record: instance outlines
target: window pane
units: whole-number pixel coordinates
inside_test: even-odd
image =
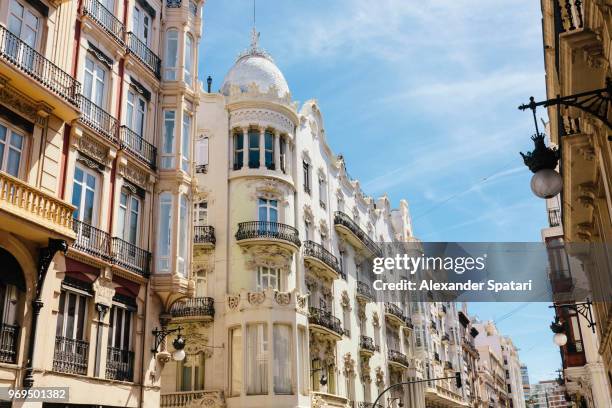
[[[253,324],[247,326],[247,393],[251,395],[260,395],[268,393],[268,347],[267,324]]]
[[[243,363],[242,340],[241,328],[233,328],[230,333],[230,352],[231,364],[230,362],[231,370],[231,384],[230,395],[235,396],[240,395],[243,381]]]
[[[274,392],[278,394],[291,394],[292,373],[291,366],[291,349],[290,345],[291,327],[287,325],[274,325],[273,329],[274,351]]]

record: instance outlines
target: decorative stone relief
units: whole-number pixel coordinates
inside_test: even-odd
[[[281,133],[292,134],[294,125],[291,120],[282,114],[271,110],[251,108],[253,109],[240,109],[230,113],[230,128],[246,126],[255,124],[263,126],[269,126],[280,131]]]
[[[305,204],[303,208],[303,215],[304,221],[308,222],[312,224],[314,221],[314,214],[312,210],[312,208],[309,204]]]
[[[203,352],[206,358],[212,357],[212,351],[210,347],[207,347],[209,343],[209,338],[205,331],[208,325],[200,322],[194,323],[182,324],[183,330],[183,335],[187,340],[185,346],[185,353],[193,355]]]
[[[267,179],[265,180],[258,180],[248,185],[249,187],[253,188],[254,192],[251,196],[251,200],[255,201],[261,198],[277,200],[284,205],[288,204],[286,197],[292,193],[284,183],[274,180]]]
[[[284,306],[289,305],[291,300],[291,293],[287,292],[283,292],[275,291],[274,294],[274,298],[277,304]]]
[[[15,111],[19,112],[20,114],[42,126],[45,126],[46,122],[46,118],[51,112],[53,108],[42,105],[36,103],[8,84],[8,80],[3,76],[0,79],[0,103]]]
[[[380,327],[380,320],[379,315],[377,311],[374,311],[372,315],[372,319],[374,327]]]
[[[347,291],[345,289],[343,292],[342,290],[341,296],[340,303],[342,307],[351,310],[350,301],[350,297]]]
[[[321,234],[326,237],[329,236],[329,228],[326,220],[325,219],[321,219],[319,223],[319,229]]]
[[[355,361],[352,357],[350,351],[343,356],[344,368],[344,375],[348,377],[351,377],[355,375]]]
[[[97,161],[101,164],[105,165],[108,161],[109,152],[109,148],[106,147],[96,142],[92,139],[84,135],[78,139],[77,148],[79,150],[88,156]]]
[[[227,300],[228,308],[231,310],[235,310],[238,308],[240,300],[240,295],[228,295]]]
[[[94,303],[104,305],[110,308],[112,305],[112,299],[115,294],[115,288],[111,280],[106,279],[99,276],[94,282],[92,286],[94,293]]]
[[[384,373],[381,367],[380,366],[376,368],[375,377],[375,384],[380,388],[384,387],[385,382],[384,379]]]
[[[266,292],[249,292],[248,296],[248,300],[251,305],[259,305],[263,303],[266,298],[265,293]]]
[[[363,321],[367,320],[365,309],[366,309],[365,304],[359,304],[358,309],[358,316],[359,320]]]
[[[150,179],[147,173],[132,165],[126,164],[119,166],[119,174],[123,176],[127,180],[139,186],[144,189],[147,189],[147,181]]]
[[[301,312],[305,313],[308,311],[308,307],[307,300],[308,296],[306,295],[302,295],[296,294],[296,308]]]
[[[369,365],[369,360],[367,359],[362,359],[361,362],[361,378],[362,382],[367,383],[371,383],[371,369]]]
[[[272,245],[268,244],[264,245],[259,245],[255,244],[244,249],[244,252],[248,254],[246,265],[247,270],[254,270],[260,266],[272,268],[279,268],[283,270],[289,270],[293,254],[288,250],[278,245]]]

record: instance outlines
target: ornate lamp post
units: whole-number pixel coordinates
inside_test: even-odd
[[[163,329],[158,330],[157,328],[152,331],[152,333],[155,337],[155,344],[151,351],[154,355],[164,351],[160,351],[159,348],[165,341],[166,337],[170,334],[178,332],[178,336],[174,339],[173,344],[175,351],[171,354],[172,358],[176,361],[183,361],[186,355],[184,349],[186,343],[185,339],[181,334],[182,327],[178,326],[180,327],[173,329]],[[167,355],[159,359],[168,361],[170,356],[168,354]]]

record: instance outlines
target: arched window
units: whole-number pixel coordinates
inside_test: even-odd
[[[194,52],[193,43],[193,37],[188,33],[185,38],[184,64],[184,80],[187,85],[192,85],[193,77],[192,73],[193,71],[193,56]]]
[[[169,29],[166,34],[166,46],[164,62],[164,80],[177,80],[178,50],[178,31],[175,29]]]

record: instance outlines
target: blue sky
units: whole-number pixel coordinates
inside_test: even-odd
[[[261,33],[260,45],[271,53],[287,80],[295,100],[317,99],[324,115],[326,135],[333,150],[344,155],[351,175],[361,180],[365,193],[377,196],[387,193],[395,205],[402,198],[409,200],[416,236],[431,241],[540,241],[540,228],[546,225],[544,202],[534,197],[529,188],[530,174],[517,152],[530,149],[533,124],[529,114],[518,111],[517,106],[533,95],[537,98],[545,97],[540,4],[533,0],[441,0],[419,1],[393,0],[335,0],[285,1],[259,0],[257,6],[257,28]],[[549,324],[553,314],[542,304],[471,304],[469,310],[484,320],[512,315],[499,322],[500,331],[512,336],[529,368],[532,382],[553,376],[560,363],[558,350],[552,344]],[[204,31],[200,53],[200,79],[212,74],[214,90],[218,88],[237,54],[248,46],[252,20],[252,0],[209,0],[205,6]]]

